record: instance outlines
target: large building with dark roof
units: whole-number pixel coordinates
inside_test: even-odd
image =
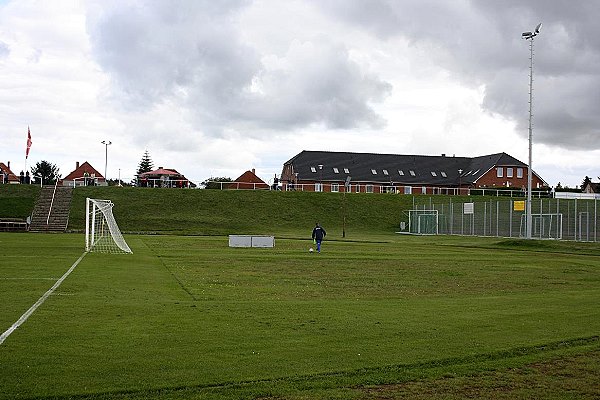
[[[476,157],[403,155],[342,152],[311,151],[303,151],[284,163],[281,178],[284,188],[311,191],[345,191],[345,181],[349,181],[349,192],[394,192],[418,194],[461,193],[461,189],[503,187],[519,189],[526,188],[528,165],[505,153],[500,153]],[[532,179],[532,189],[542,189],[549,185],[534,171]]]

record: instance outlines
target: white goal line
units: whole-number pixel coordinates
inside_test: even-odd
[[[0,336],[0,345],[21,325],[35,312],[38,307],[44,303],[44,302],[61,284],[75,268],[81,261],[88,252],[84,252],[79,258],[59,280],[33,305],[6,331]]]

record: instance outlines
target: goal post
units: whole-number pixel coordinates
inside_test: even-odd
[[[409,232],[413,234],[430,235],[437,235],[439,232],[439,215],[438,210],[433,209],[427,210],[417,210],[408,210],[409,220]]]
[[[542,239],[555,239],[559,240],[562,239],[563,223],[563,213],[544,213],[542,214],[532,214],[532,237]],[[520,236],[525,238],[526,214],[522,214],[520,224]]]
[[[85,235],[86,251],[90,252],[113,253],[133,253],[125,241],[114,218],[112,211],[114,204],[109,200],[105,200],[86,198],[86,224]]]

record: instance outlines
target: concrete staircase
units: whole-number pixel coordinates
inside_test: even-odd
[[[30,227],[30,231],[35,232],[65,232],[68,224],[69,214],[72,197],[72,193],[73,189],[69,187],[57,186],[55,191],[55,186],[44,186],[41,191],[34,208]],[[54,193],[54,202],[52,200]]]

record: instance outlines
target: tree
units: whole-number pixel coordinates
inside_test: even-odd
[[[42,184],[55,184],[58,179],[60,178],[59,169],[56,165],[44,160],[37,162],[35,166],[31,168],[31,172],[32,176],[35,180],[34,183],[40,183],[39,179],[42,178]]]
[[[146,150],[138,166],[137,174],[138,176],[142,174],[143,173],[152,171],[154,168],[153,162],[152,161],[147,150]]]
[[[211,177],[201,182],[200,186],[206,189],[222,189],[227,185],[222,185],[221,182],[232,182],[232,179],[227,177]]]
[[[591,184],[591,178],[589,176],[585,176],[585,177],[582,183],[581,188],[582,189],[583,189],[587,186],[585,185]]]

